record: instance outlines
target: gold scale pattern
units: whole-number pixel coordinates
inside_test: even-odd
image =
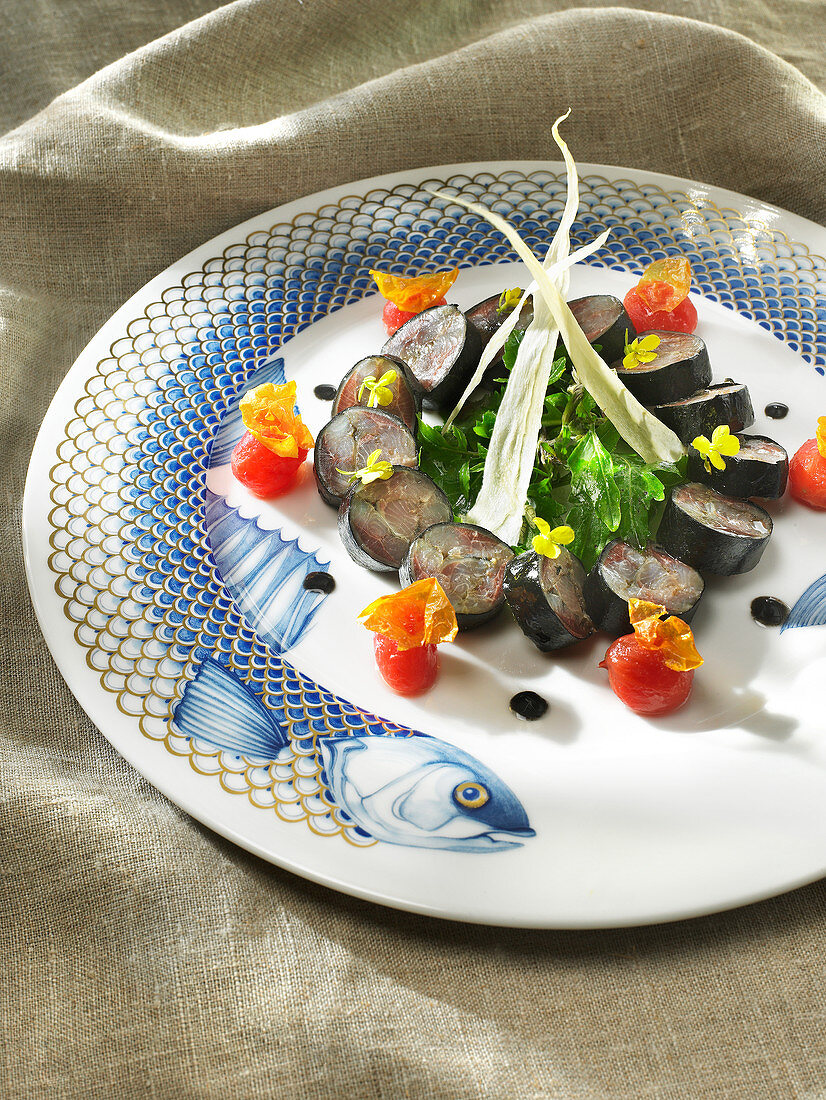
[[[340,835],[357,846],[373,844],[332,802],[322,779],[316,738],[333,733],[400,735],[411,732],[360,710],[320,688],[267,648],[239,615],[211,559],[203,528],[204,480],[209,446],[228,403],[254,371],[305,325],[374,291],[367,270],[377,266],[400,274],[454,265],[468,267],[516,259],[496,233],[462,208],[434,202],[424,186],[462,194],[512,219],[535,249],[543,252],[564,202],[563,174],[513,171],[497,176],[482,172],[355,194],[250,235],[166,291],[129,324],[90,374],[56,450],[57,460],[51,471],[51,569],[77,644],[122,713],[134,718],[142,735],[189,759],[192,769],[287,821],[304,821],[320,835]],[[826,321],[816,305],[826,292],[826,262],[767,222],[686,194],[628,180],[590,176],[583,180],[581,212],[571,237],[576,247],[610,225],[613,231],[601,265],[638,272],[649,261],[677,252],[689,255],[701,291],[776,333],[823,372]],[[207,654],[218,655],[259,693],[290,731],[292,741],[275,762],[247,760],[178,735],[170,717],[184,685]],[[296,721],[310,724],[312,738],[295,735]]]

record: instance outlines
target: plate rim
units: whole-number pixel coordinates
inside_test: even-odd
[[[67,648],[58,623],[47,616],[45,599],[56,597],[46,570],[37,575],[36,531],[46,526],[44,515],[36,515],[40,497],[35,483],[38,463],[55,451],[46,431],[78,384],[86,379],[98,345],[110,346],[112,333],[120,334],[127,313],[131,322],[136,302],[149,303],[165,289],[181,284],[182,278],[254,233],[280,220],[287,221],[353,194],[364,196],[371,190],[409,182],[414,184],[434,174],[449,175],[564,170],[564,162],[526,159],[511,161],[473,161],[423,166],[366,177],[308,194],[263,211],[211,237],[172,262],[135,291],[98,328],[72,363],[51,399],[36,436],[26,476],[21,517],[23,553],[27,582],[37,621],[56,666],[78,705],[120,756],[176,806],[230,842],[272,864],[341,893],[395,909],[448,920],[490,926],[559,929],[590,929],[643,926],[672,922],[731,910],[791,891],[826,877],[826,866],[810,875],[798,876],[764,890],[750,891],[735,900],[674,910],[649,918],[600,921],[549,920],[544,922],[462,915],[355,885],[317,871],[313,867],[268,850],[206,810],[200,802],[212,800],[192,796],[175,783],[175,770],[160,765],[147,760],[117,733],[106,731],[112,719],[109,701],[91,669],[77,667],[77,658],[83,652],[74,640]],[[819,248],[826,252],[826,227],[793,212],[755,198],[714,185],[657,172],[585,162],[577,166],[581,177],[603,176],[614,183],[625,178],[634,184],[692,191],[723,209],[735,208],[739,216],[768,212],[783,220],[782,231],[790,236],[806,235],[801,242],[812,252],[812,233]],[[86,692],[87,678],[93,690]]]

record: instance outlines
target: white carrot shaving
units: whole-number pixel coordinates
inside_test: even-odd
[[[489,344],[484,360],[448,421],[449,425],[514,327],[526,294],[533,293],[534,317],[523,338],[496,419],[486,459],[481,490],[467,518],[514,545],[518,540],[538,444],[544,400],[559,334],[561,334],[579,380],[623,438],[649,463],[676,462],[686,451],[676,435],[648,411],[633,396],[592,347],[566,303],[570,265],[603,245],[607,232],[569,257],[569,233],[580,200],[575,162],[557,129],[567,114],[554,123],[553,136],[562,151],[567,167],[568,198],[543,266],[516,230],[502,217],[473,202],[432,190],[434,195],[476,213],[502,231],[531,273],[533,282]]]

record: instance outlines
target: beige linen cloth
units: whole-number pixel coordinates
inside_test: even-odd
[[[0,116],[13,131],[0,141],[0,355],[3,428],[3,724],[0,745],[0,1098],[446,1098],[552,1098],[586,1100],[826,1097],[825,882],[739,911],[656,928],[586,933],[514,931],[441,923],[350,900],[269,866],[210,833],[160,796],[112,750],[66,689],[42,641],[25,591],[19,537],[20,500],[28,455],[51,396],[85,342],[126,297],[188,249],[255,213],[313,191],[381,172],[458,160],[557,157],[549,122],[570,104],[567,138],[578,160],[659,170],[743,191],[823,222],[826,217],[825,7],[821,1],[663,3],[619,8],[505,1],[241,0],[223,7],[196,1],[3,0],[0,28]]]

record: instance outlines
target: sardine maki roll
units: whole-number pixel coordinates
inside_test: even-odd
[[[342,542],[353,560],[363,567],[376,570],[398,570],[413,540],[432,525],[449,521],[452,517],[451,506],[445,494],[429,477],[418,470],[403,466],[394,466],[392,476],[385,480],[378,479],[366,484],[356,483],[340,505],[338,524]]]
[[[417,424],[417,417],[421,409],[421,395],[407,365],[399,358],[383,355],[373,355],[360,360],[345,376],[339,386],[332,404],[333,417],[348,408],[359,405],[380,408],[384,411],[398,416],[415,435]]]
[[[699,570],[713,574],[731,575],[750,571],[759,562],[772,531],[772,519],[765,510],[752,502],[721,495],[707,485],[691,482],[673,488],[657,533],[659,540],[669,551]]]
[[[443,305],[430,308],[412,318],[391,336],[382,349],[383,354],[398,357],[406,363],[422,395],[425,404],[438,407],[451,407],[461,394],[479,362],[482,350],[482,342],[479,332],[455,305]]]
[[[636,330],[619,299],[611,295],[590,295],[568,302],[569,307],[583,332],[590,343],[600,345],[599,354],[606,362],[611,363],[623,355],[626,337],[629,341],[635,338]]]
[[[532,550],[514,557],[507,565],[503,584],[506,601],[523,633],[543,652],[559,649],[587,638],[593,631],[594,627],[585,607],[583,588],[586,578],[586,573],[579,559],[561,546],[558,557],[551,558]]]
[[[495,295],[477,304],[465,312],[465,316],[478,331],[482,341],[482,349],[486,347],[491,338],[511,312],[510,308],[500,308],[501,295]],[[515,331],[525,331],[533,318],[533,305],[530,296],[523,306],[515,326]],[[502,361],[502,348],[490,363],[491,367],[500,365]]]
[[[649,335],[656,335],[660,341],[654,361],[630,368],[623,367],[622,357],[612,364],[618,375],[629,391],[644,405],[654,405],[681,400],[710,385],[712,377],[711,366],[705,342],[694,334],[682,332],[657,330],[640,334],[640,340]]]
[[[407,585],[425,578],[435,578],[443,588],[455,611],[459,628],[467,629],[479,626],[491,619],[501,610],[504,602],[503,580],[507,564],[514,556],[511,548],[491,532],[475,525],[445,522],[432,527],[417,538],[412,544],[400,571],[401,583]]]
[[[745,385],[734,383],[723,383],[702,390],[686,398],[652,406],[650,411],[675,432],[682,442],[687,443],[699,435],[710,437],[715,427],[726,424],[734,434],[753,424],[754,414],[749,392]]]
[[[740,449],[736,455],[725,457],[725,470],[719,470],[712,465],[710,471],[706,469],[703,457],[692,447],[689,451],[688,475],[691,479],[709,485],[717,491],[725,495],[738,498],[779,499],[785,492],[788,477],[789,463],[788,453],[781,445],[767,437],[754,435],[739,435]]]
[[[399,418],[382,410],[353,406],[332,418],[322,429],[316,440],[314,454],[314,469],[319,493],[326,503],[337,508],[353,483],[348,474],[365,466],[370,455],[377,450],[381,451],[380,459],[395,465],[417,467],[417,446],[413,434]]]
[[[595,627],[615,636],[631,632],[631,626],[628,615],[628,599],[633,598],[649,601],[666,607],[667,611],[687,622],[691,620],[704,590],[704,581],[696,570],[658,545],[648,544],[643,550],[621,540],[614,540],[606,546],[587,578],[584,587],[585,605]]]

